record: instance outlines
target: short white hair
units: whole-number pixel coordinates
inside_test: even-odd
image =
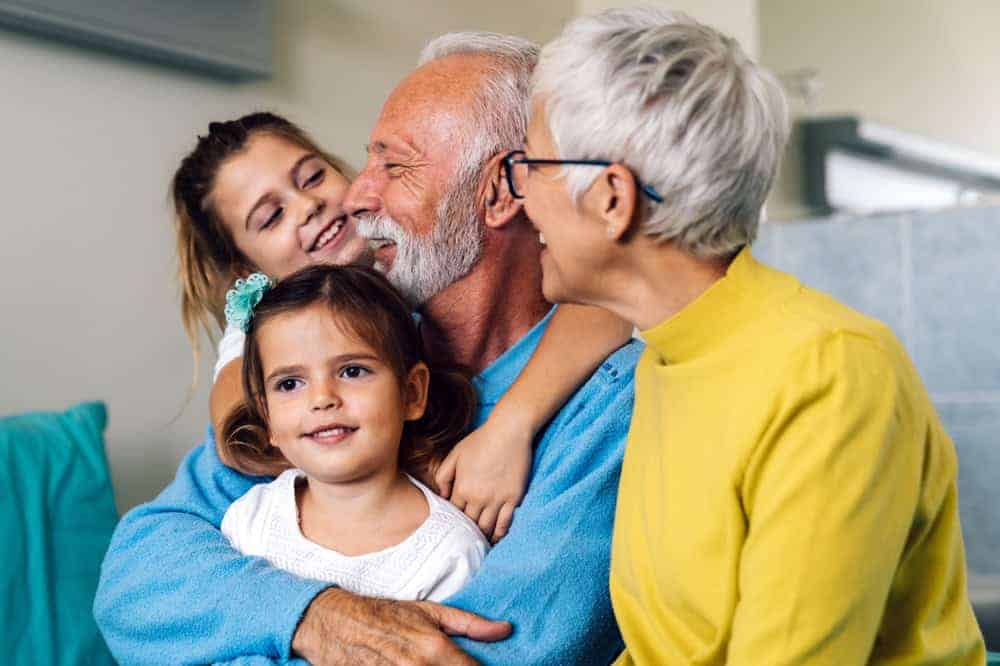
[[[543,48],[533,79],[532,98],[543,101],[547,120],[559,157],[566,159],[597,159],[625,163],[643,183],[652,186],[664,199],[662,203],[643,202],[640,228],[645,234],[663,241],[671,240],[688,253],[705,258],[730,256],[755,238],[764,202],[773,182],[788,135],[788,107],[782,90],[774,76],[750,61],[735,40],[680,13],[650,6],[613,10],[572,20],[558,37]],[[600,172],[592,167],[564,167],[570,193],[577,203]]]
[[[419,65],[450,56],[462,54],[487,56],[490,61],[480,89],[475,96],[471,116],[472,124],[463,137],[462,154],[458,171],[458,179],[464,187],[475,186],[470,180],[479,177],[483,166],[492,156],[502,151],[519,149],[523,143],[527,125],[529,93],[532,73],[538,60],[539,46],[525,38],[482,31],[449,32],[427,43],[420,56]]]

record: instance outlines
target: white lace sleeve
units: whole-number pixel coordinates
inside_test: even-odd
[[[440,602],[457,593],[476,573],[489,549],[489,544],[477,528],[467,529],[463,526],[454,528],[441,543],[432,559],[437,563],[435,570],[425,584],[425,592],[420,598]]]
[[[266,556],[266,542],[264,531],[271,515],[274,502],[287,501],[284,485],[276,481],[269,483],[262,483],[254,486],[246,493],[231,504],[225,513],[219,529],[234,548],[247,555]]]
[[[237,327],[233,326],[228,326],[219,342],[218,347],[217,361],[214,368],[213,379],[213,384],[217,379],[219,374],[226,365],[233,360],[242,356],[245,340],[245,335],[243,331]]]

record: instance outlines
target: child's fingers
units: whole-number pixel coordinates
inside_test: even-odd
[[[515,505],[511,503],[504,503],[499,512],[491,543],[495,544],[500,540],[506,536],[512,523],[513,517],[515,510]]]
[[[435,479],[440,495],[446,499],[450,498],[457,464],[457,458],[454,451],[445,458],[441,464],[435,475]]]
[[[482,533],[488,538],[492,538],[497,520],[498,513],[500,509],[500,505],[496,504],[491,504],[484,508],[477,522]]]

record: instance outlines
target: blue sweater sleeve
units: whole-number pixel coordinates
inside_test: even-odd
[[[624,648],[614,619],[608,587],[612,531],[621,463],[633,405],[633,372],[641,345],[634,341],[614,354],[564,407],[538,440],[528,492],[516,512],[510,532],[488,555],[474,578],[447,603],[495,619],[510,620],[515,632],[506,641],[489,644],[456,638],[458,645],[484,664],[609,664]]]
[[[244,476],[224,466],[217,455],[210,430],[205,442],[190,452],[182,463],[175,479],[156,499],[129,512],[118,524],[103,564],[93,613],[114,656],[122,663],[139,664],[211,663],[237,659],[236,663],[267,663],[267,659],[288,661],[292,636],[308,604],[328,583],[304,579],[272,567],[262,558],[248,557],[233,549],[219,529],[223,515],[231,503],[262,479]],[[244,662],[236,658],[253,655],[260,661]]]

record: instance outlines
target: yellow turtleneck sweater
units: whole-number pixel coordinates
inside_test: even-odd
[[[648,346],[636,370],[636,403],[622,471],[615,525],[610,584],[614,610],[627,647],[616,664],[832,664],[984,664],[984,644],[967,595],[964,551],[958,515],[956,454],[907,355],[887,327],[801,285],[792,277],[760,264],[744,249],[732,263],[725,277],[672,318],[643,333]]]

